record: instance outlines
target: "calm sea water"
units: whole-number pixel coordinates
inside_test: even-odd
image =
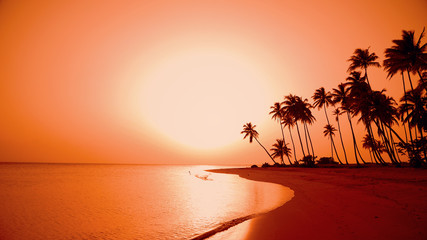
[[[173,166],[151,165],[80,165],[58,164],[0,164],[0,239],[145,239],[187,239],[197,236],[226,222],[249,214],[269,211],[281,205],[292,197],[292,191],[280,185],[250,181],[234,175],[209,173],[202,170],[207,169],[222,168],[218,166]]]

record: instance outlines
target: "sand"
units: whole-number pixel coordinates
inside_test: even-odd
[[[427,239],[427,170],[423,169],[384,167],[371,167],[367,168],[284,168],[232,169],[212,170],[212,172],[221,173],[237,174],[241,177],[252,180],[276,183],[289,187],[295,192],[294,198],[282,206],[270,212],[252,219],[246,239],[347,239]]]

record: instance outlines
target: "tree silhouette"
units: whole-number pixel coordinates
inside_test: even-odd
[[[285,164],[283,160],[283,156],[287,156],[290,164],[292,164],[290,160],[291,153],[291,149],[287,147],[287,144],[281,139],[276,139],[276,143],[273,144],[273,148],[269,149],[272,151],[272,156],[273,158],[277,158],[280,157],[282,161],[282,164]]]
[[[281,103],[277,102],[272,106],[270,108],[272,109],[270,113],[268,113],[272,115],[272,119],[279,121],[279,122],[281,129],[282,136],[283,142],[286,146],[286,142],[284,134],[282,121],[284,113],[282,108]],[[290,164],[292,164],[290,160],[289,155],[286,155]],[[281,155],[282,159],[281,158],[283,164],[283,155]]]
[[[289,131],[290,136],[293,147],[294,157],[296,163],[298,162],[297,160],[295,146],[294,141],[292,136],[291,127],[293,127],[295,124],[295,122],[292,116],[285,114],[283,116],[282,122],[285,127],[287,126]]]
[[[347,60],[351,63],[348,69],[348,72],[350,72],[360,68],[364,69],[365,73],[365,77],[368,83],[368,84],[370,88],[370,84],[368,78],[367,72],[367,68],[371,66],[376,67],[381,67],[380,63],[379,63],[374,60],[378,60],[378,56],[374,53],[369,53],[369,48],[367,49],[361,49],[359,48],[355,50],[353,55]]]
[[[338,129],[339,133],[342,146],[345,158],[346,164],[348,164],[347,156],[344,144],[342,137],[341,129],[340,128],[339,115],[343,114],[342,113],[339,109],[340,108],[336,108],[333,113],[336,116],[336,120],[338,124]]]
[[[243,127],[243,132],[242,130],[241,134],[245,134],[243,138],[244,139],[247,137],[249,137],[249,142],[252,143],[252,140],[255,139],[258,143],[265,151],[274,163],[276,163],[275,161],[265,147],[259,142],[258,138],[259,134],[255,129],[256,125],[252,125],[251,121],[250,123],[246,123]]]
[[[313,106],[318,108],[319,109],[323,107],[328,124],[330,124],[327,113],[326,108],[327,106],[332,105],[333,105],[332,96],[332,94],[328,91],[327,93],[324,88],[325,87],[320,87],[322,88],[317,89],[312,97],[314,101]]]
[[[324,136],[329,136],[329,137],[331,141],[331,145],[333,146],[333,150],[334,148],[338,160],[341,165],[342,163],[338,155],[333,138],[333,137],[335,134],[336,129],[332,126],[333,125],[328,124],[323,128],[325,128],[324,132]],[[331,148],[331,156],[333,160],[333,152]]]
[[[285,95],[285,99],[283,103],[283,109],[286,117],[292,118],[293,123],[294,123],[297,128],[297,131],[301,147],[302,152],[304,157],[306,156],[302,142],[298,124],[298,120],[300,119],[299,115],[300,113],[299,106],[299,102],[301,101],[300,97],[290,94],[286,96]]]

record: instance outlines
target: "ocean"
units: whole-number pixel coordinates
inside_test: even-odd
[[[227,168],[227,166],[152,165],[108,165],[86,164],[0,164],[0,240],[76,239],[191,239],[227,223],[229,221],[257,213],[267,212],[283,204],[293,196],[293,191],[280,185],[246,180],[235,175],[211,173],[202,171],[206,169]]]

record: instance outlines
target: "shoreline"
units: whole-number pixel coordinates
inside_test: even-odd
[[[426,227],[427,221],[427,173],[425,169],[383,167],[351,168],[289,168],[248,168],[207,170],[216,173],[236,174],[243,178],[251,180],[275,183],[291,188],[295,193],[295,197],[276,209],[251,219],[250,226],[245,239],[249,240],[256,239],[374,239],[424,239],[427,235]]]

